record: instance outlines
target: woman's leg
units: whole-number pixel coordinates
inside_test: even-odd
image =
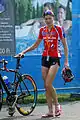
[[[49,68],[42,66],[42,75],[44,82],[45,82],[49,69]]]
[[[53,112],[53,106],[52,103],[53,105],[52,99],[54,99],[54,103],[57,104],[58,104],[58,101],[55,89],[52,87],[52,83],[55,77],[59,67],[57,63],[56,64],[51,66],[49,69],[48,73],[46,77],[45,85],[46,91],[46,97],[48,105],[49,111],[49,113]]]
[[[46,79],[48,74],[49,68],[45,67],[42,66],[42,75],[44,82],[44,86],[46,89]],[[53,113],[52,105],[52,96],[50,97],[49,95],[49,100],[47,101],[49,110],[49,113]],[[49,104],[50,102],[51,104]],[[47,97],[47,94],[46,95]]]

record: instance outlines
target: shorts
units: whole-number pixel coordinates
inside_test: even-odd
[[[49,68],[51,67],[49,66],[55,65],[57,62],[60,67],[60,58],[58,57],[49,57],[47,61],[47,56],[42,56],[42,66]]]

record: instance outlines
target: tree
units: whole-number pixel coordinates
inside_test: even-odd
[[[19,14],[19,24],[23,23],[24,21],[24,15],[25,9],[23,3],[22,5],[20,1],[19,4],[18,10]]]
[[[26,20],[28,20],[32,18],[32,0],[28,0],[28,1],[26,9],[26,16],[25,14]]]
[[[39,5],[38,1],[37,4],[36,16],[38,19],[40,16]]]
[[[17,7],[17,3],[15,3],[15,23],[17,26],[18,22],[18,12]]]
[[[32,18],[32,0],[15,0],[15,12],[16,24],[20,24]]]
[[[40,8],[40,17],[44,16],[43,15],[43,4]]]
[[[19,5],[19,0],[15,0],[15,24],[18,25],[19,25],[19,13],[18,9]]]
[[[69,1],[68,2],[66,12],[66,19],[68,20],[72,20],[72,14],[70,8],[69,4],[70,6]]]
[[[37,17],[36,16],[36,13],[35,8],[33,5],[32,17],[33,18]]]
[[[59,0],[56,0],[55,6],[54,7],[54,11],[53,11],[55,15],[55,19],[57,20],[57,14],[58,10],[57,12],[59,5],[60,5]]]

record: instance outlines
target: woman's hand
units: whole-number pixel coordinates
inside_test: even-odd
[[[64,66],[69,69],[69,65],[68,58],[65,58]]]
[[[21,57],[25,54],[22,52],[16,55],[14,56],[17,57]]]

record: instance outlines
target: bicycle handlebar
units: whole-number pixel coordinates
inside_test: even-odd
[[[20,56],[14,56],[14,58],[19,59],[24,58],[24,55]]]
[[[4,64],[3,65],[3,68],[0,68],[0,70],[7,71],[8,71],[10,70],[6,68],[6,66],[8,63],[9,62],[4,59],[2,59],[1,61],[0,59],[0,63]],[[13,57],[17,59],[16,69],[19,69],[20,65],[21,67],[20,63],[20,59],[25,57],[24,56],[25,55],[20,56],[15,56]]]
[[[17,59],[16,69],[19,69],[21,67],[20,63],[20,59],[25,57],[24,56],[24,55],[21,56],[17,55],[19,56],[15,56],[13,57]]]
[[[1,59],[3,60],[0,60],[0,63],[4,64],[8,64],[8,60],[7,62],[5,59]]]

